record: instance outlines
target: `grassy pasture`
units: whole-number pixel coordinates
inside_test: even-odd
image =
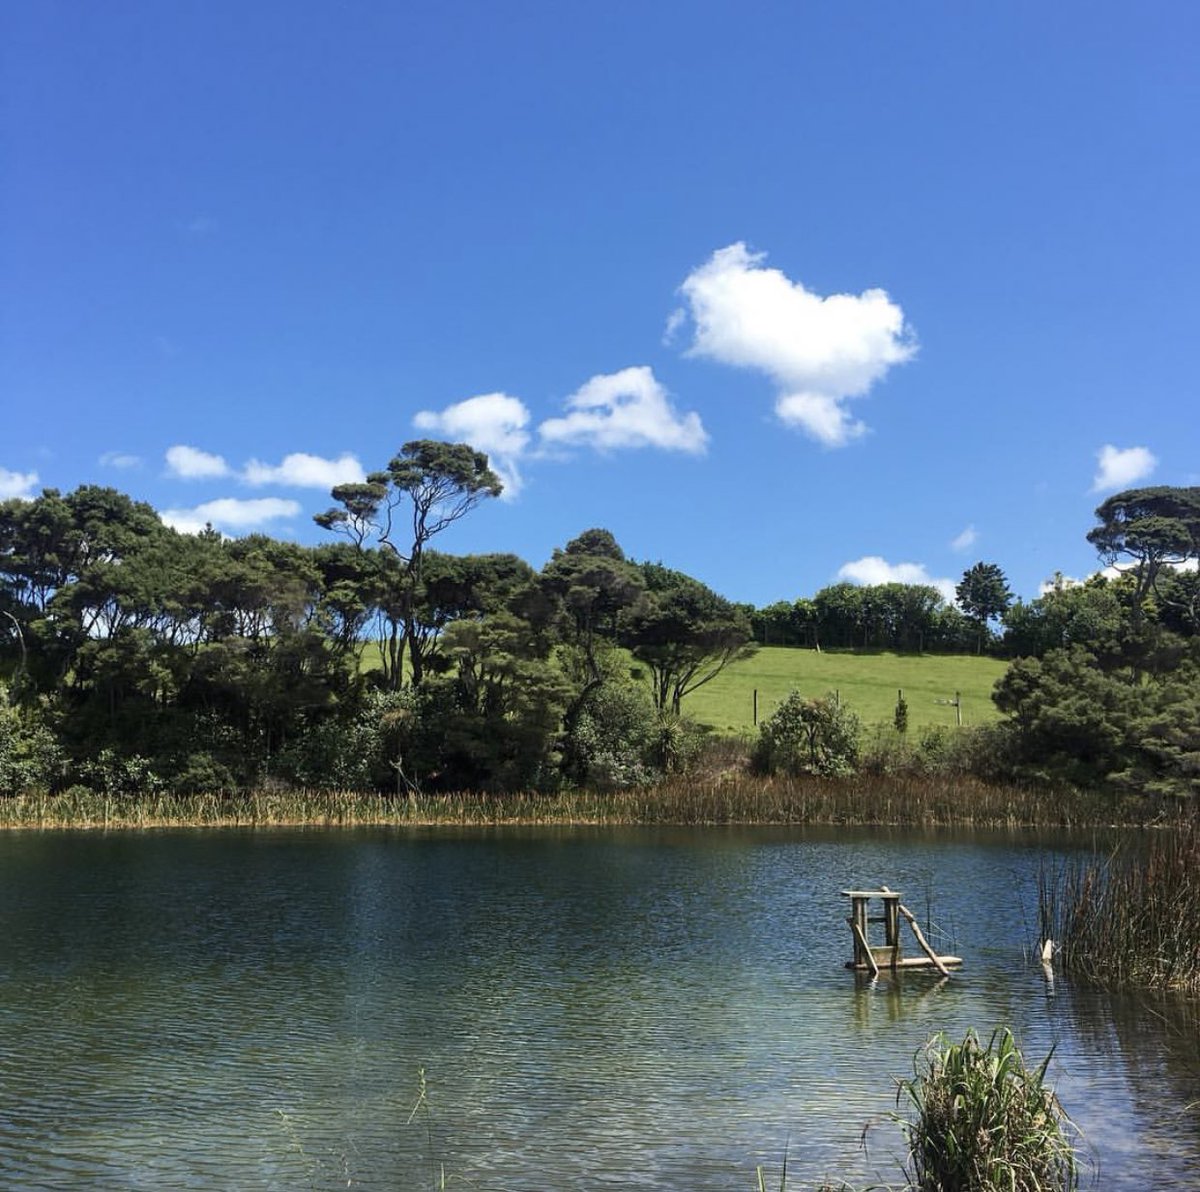
[[[961,693],[963,723],[968,726],[993,720],[999,717],[990,697],[994,683],[1005,671],[1007,663],[988,657],[836,652],[763,646],[749,659],[731,666],[685,699],[682,710],[693,718],[720,731],[740,732],[753,729],[753,692],[758,689],[758,720],[766,718],[793,688],[812,698],[837,690],[843,703],[856,713],[864,724],[892,723],[899,688],[903,690],[908,707],[910,732],[934,725],[955,725],[955,708],[949,704],[939,704],[937,700],[953,700],[957,691]]]

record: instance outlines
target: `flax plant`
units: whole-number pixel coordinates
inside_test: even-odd
[[[971,1030],[961,1044],[950,1043],[944,1035],[935,1036],[916,1056],[913,1078],[900,1081],[896,1105],[906,1101],[916,1120],[898,1117],[910,1147],[906,1173],[911,1187],[923,1192],[949,1192],[961,1189],[1033,1192],[1077,1188],[1078,1170],[1073,1141],[1077,1132],[1044,1078],[1052,1053],[1035,1069],[1027,1068],[1009,1030],[997,1029],[985,1047]]]

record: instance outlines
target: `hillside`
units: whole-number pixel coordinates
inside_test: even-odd
[[[753,729],[754,691],[758,691],[758,719],[764,719],[794,687],[806,696],[819,696],[836,690],[866,725],[892,721],[899,688],[908,703],[910,731],[930,725],[955,725],[955,708],[946,702],[961,693],[963,723],[969,725],[997,719],[998,714],[990,698],[993,685],[1008,665],[1003,661],[987,657],[835,652],[783,647],[761,647],[751,659],[735,664],[684,700],[684,713],[722,732]]]

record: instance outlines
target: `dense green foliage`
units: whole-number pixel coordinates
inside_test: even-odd
[[[1194,489],[1135,490],[1104,502],[1092,538],[1125,573],[1076,585],[1060,580],[1036,601],[1012,605],[999,567],[981,563],[964,574],[958,610],[924,585],[835,586],[757,611],[733,604],[694,578],[656,562],[629,561],[609,531],[591,528],[557,551],[540,572],[512,554],[453,556],[432,549],[435,537],[501,488],[484,455],[465,446],[420,440],[406,444],[384,470],[333,491],[334,505],[315,520],[338,537],[312,548],[259,535],[228,541],[210,530],[188,537],[165,527],[152,508],[111,489],[92,486],[0,503],[0,793],[84,786],[103,793],[228,791],[263,786],[332,787],[364,791],[616,789],[644,785],[690,765],[702,736],[685,711],[720,731],[749,727],[762,686],[764,723],[754,759],[762,770],[792,774],[898,773],[952,770],[988,778],[1176,796],[1200,792],[1200,577],[1200,502]],[[825,670],[835,648],[907,650],[862,660],[875,678],[825,699],[840,683]],[[984,645],[1013,659],[987,706],[982,671],[960,680],[962,664],[1000,669],[996,659],[960,657]],[[754,661],[754,640],[809,645],[808,651],[768,648]],[[968,728],[930,735],[933,712]],[[1003,611],[1004,636],[996,639],[988,623]],[[782,653],[789,656],[775,680],[767,674]]]
[[[829,776],[848,775],[857,770],[860,729],[859,720],[832,695],[809,700],[793,691],[761,726],[755,757],[756,764],[764,773],[797,775],[807,773]]]
[[[997,564],[979,562],[965,572],[956,589],[957,602],[962,611],[976,623],[978,632],[977,652],[981,652],[987,640],[989,622],[1002,616],[1012,602],[1013,597],[1003,573]]]
[[[915,652],[956,653],[975,648],[977,629],[961,611],[945,602],[936,588],[919,584],[888,583],[866,586],[843,582],[819,590],[812,598],[776,602],[751,614],[754,639],[764,645],[802,646],[817,649],[867,649]]]
[[[694,733],[680,717],[683,698],[745,652],[750,634],[744,614],[698,581],[657,564],[632,564],[606,530],[589,530],[556,554],[541,574],[513,555],[450,556],[430,549],[433,538],[501,488],[484,455],[466,446],[420,440],[405,445],[385,470],[332,492],[336,505],[315,520],[344,539],[310,548],[257,535],[230,541],[209,530],[190,537],[166,528],[153,510],[113,490],[89,486],[0,504],[0,794],[80,785],[105,793],[226,791],[269,784],[405,792],[428,788],[506,791],[588,783],[614,787],[643,783],[684,762],[694,749]]]

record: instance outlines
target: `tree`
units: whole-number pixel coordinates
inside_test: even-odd
[[[488,465],[488,457],[468,445],[418,439],[405,444],[384,471],[369,474],[365,483],[335,486],[331,494],[338,504],[313,519],[322,527],[345,535],[360,549],[371,539],[399,564],[386,579],[392,595],[388,614],[392,621],[397,654],[406,648],[413,684],[420,684],[424,672],[425,646],[417,616],[417,604],[423,576],[423,557],[428,542],[489,497],[499,497],[503,484]],[[400,685],[402,672],[398,656],[392,669],[392,686]],[[407,530],[400,512],[408,509]]]
[[[1200,790],[1200,650],[1194,641],[1172,670],[1135,684],[1099,666],[1094,655],[1081,646],[1051,650],[1042,658],[1021,659],[1013,663],[998,684],[993,697],[998,707],[1007,714],[1026,773],[1039,779],[1064,780],[1085,786],[1108,785],[1143,793],[1195,796]]]
[[[997,564],[979,562],[965,572],[961,581],[956,587],[956,595],[959,606],[978,625],[977,653],[981,653],[989,632],[988,621],[1001,617],[1014,599],[1003,572]]]
[[[1144,615],[1143,602],[1154,590],[1164,567],[1177,567],[1190,560],[1200,559],[1200,487],[1175,487],[1160,486],[1126,491],[1113,495],[1096,508],[1095,515],[1100,523],[1086,535],[1107,565],[1132,572],[1135,580],[1134,624],[1139,626]]]
[[[1064,582],[1060,576],[1047,591],[1029,603],[1015,602],[1004,614],[1003,649],[1011,657],[1041,657],[1053,649],[1067,649],[1074,645],[1085,647],[1095,656],[1099,665],[1109,671],[1130,662],[1128,586],[1123,580],[1115,582],[1101,576],[1095,576],[1081,584]]]
[[[640,571],[625,559],[624,553],[609,530],[589,529],[568,543],[564,550],[556,550],[540,576],[540,589],[557,610],[557,623],[562,639],[559,655],[563,670],[575,689],[564,710],[562,766],[569,780],[583,781],[587,776],[588,761],[578,749],[581,741],[577,723],[585,708],[591,705],[593,729],[605,710],[618,707],[616,698],[592,700],[606,682],[615,681],[622,666],[616,648],[619,617],[634,605],[645,588]]]
[[[696,579],[658,564],[642,563],[640,570],[647,589],[625,617],[620,640],[650,670],[655,707],[678,714],[683,697],[715,678],[726,666],[753,653],[750,626],[744,613]]]

